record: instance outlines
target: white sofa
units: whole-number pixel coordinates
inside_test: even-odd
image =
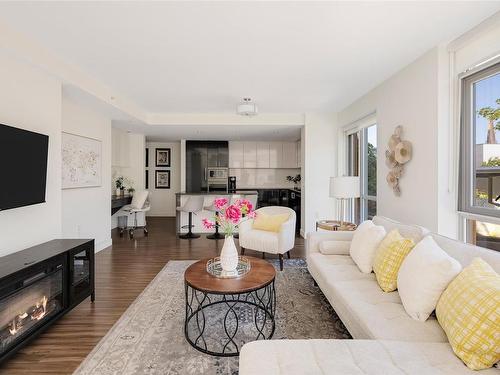
[[[345,255],[324,255],[319,250],[319,244],[325,240],[351,241],[354,232],[318,232],[308,234],[306,247],[308,270],[355,340],[277,340],[252,342],[243,346],[240,357],[240,375],[269,374],[470,374],[475,372],[467,368],[454,354],[445,334],[433,315],[424,322],[413,320],[405,311],[397,291],[389,293],[383,292],[378,285],[374,274],[365,274],[360,271],[346,251]],[[466,267],[474,257],[481,257],[500,273],[500,253],[464,243],[431,233],[423,227],[402,224],[386,218],[377,216],[373,220],[375,224],[384,226],[387,232],[395,228],[404,236],[413,238],[417,242],[427,235],[431,235],[441,248]],[[480,375],[500,374],[500,369],[481,370]]]

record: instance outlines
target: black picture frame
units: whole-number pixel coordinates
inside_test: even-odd
[[[170,170],[155,170],[155,189],[170,189],[171,181],[171,175]],[[159,180],[163,177],[159,176],[164,174],[166,176],[167,182],[165,182]]]
[[[170,167],[171,165],[171,149],[169,148],[156,148],[155,151],[155,166],[158,167]]]
[[[146,148],[145,151],[145,167],[149,167],[149,148]]]
[[[149,187],[149,171],[147,170],[145,170],[145,189],[148,189]]]

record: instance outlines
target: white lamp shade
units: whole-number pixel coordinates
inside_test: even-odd
[[[360,197],[360,180],[358,176],[343,176],[339,177],[330,177],[330,197],[335,198],[341,199],[356,198]]]

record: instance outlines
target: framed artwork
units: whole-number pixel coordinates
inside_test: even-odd
[[[156,152],[156,156],[155,158],[156,162],[156,167],[170,167],[171,165],[171,149],[169,148],[156,148],[155,150]]]
[[[145,151],[145,167],[149,167],[149,148],[146,148]]]
[[[62,189],[93,187],[102,186],[102,158],[101,151],[103,143],[99,140],[64,132],[62,132],[61,146],[62,156]]]
[[[155,173],[155,188],[158,189],[170,189],[170,170],[156,170]]]
[[[148,172],[150,171],[146,170],[145,171],[145,189],[148,189],[149,187],[149,174]]]

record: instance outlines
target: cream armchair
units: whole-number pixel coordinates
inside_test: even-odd
[[[255,211],[257,215],[263,212],[269,215],[274,215],[288,213],[290,218],[282,224],[279,232],[274,232],[252,229],[253,219],[245,219],[239,226],[239,240],[242,256],[246,249],[261,251],[265,258],[265,253],[278,254],[280,262],[280,269],[283,270],[283,254],[287,253],[289,259],[290,257],[290,250],[293,249],[295,241],[296,215],[294,211],[287,207],[272,206],[260,208]]]

